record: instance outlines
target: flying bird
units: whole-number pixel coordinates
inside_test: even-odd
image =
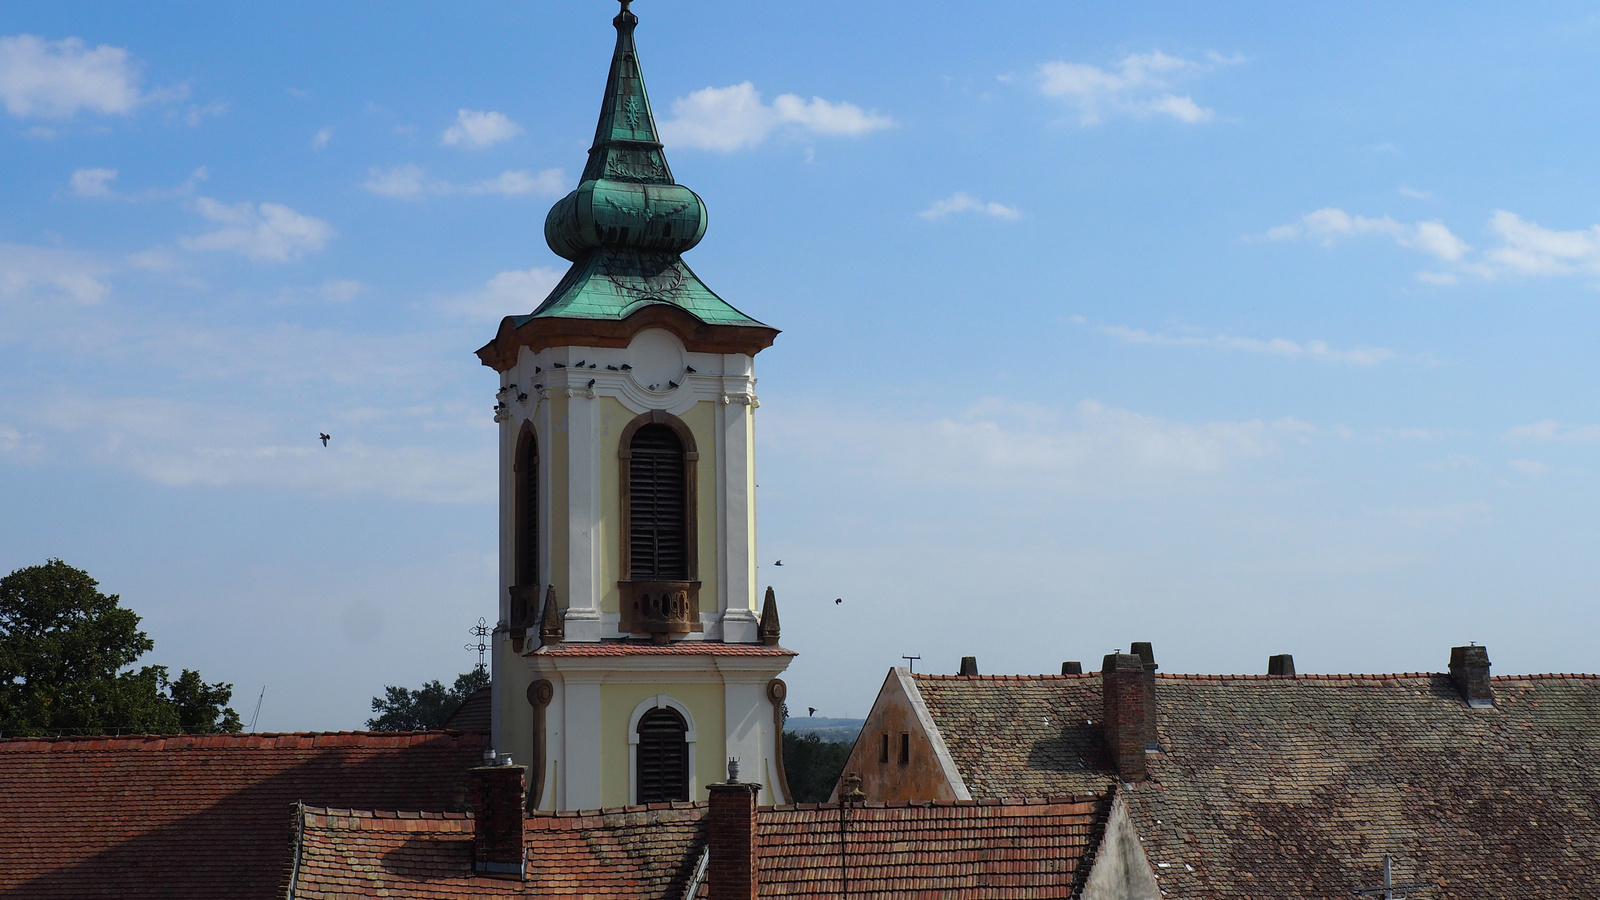
[[[773,564],[776,566],[784,566],[783,561],[780,559]]]
[[[808,707],[808,717],[814,717],[817,708],[812,707]]]
[[[324,447],[327,447],[331,438],[329,434],[319,432],[319,437]]]
[[[837,606],[838,605],[842,604],[842,598],[836,598],[835,602]]]

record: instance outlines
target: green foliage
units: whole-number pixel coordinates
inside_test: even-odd
[[[0,580],[0,734],[75,733],[193,733],[238,732],[241,720],[228,706],[233,687],[225,683],[206,684],[197,672],[185,668],[176,681],[170,680],[165,666],[133,666],[154,644],[139,627],[140,616],[119,605],[119,596],[99,593],[96,581],[85,572],[54,558],[41,565],[19,569]]]
[[[783,757],[785,772],[794,802],[825,802],[829,797],[846,763],[852,748],[852,744],[824,741],[811,734],[801,735],[785,732],[783,736]]]
[[[490,676],[485,669],[476,667],[456,677],[453,687],[446,689],[439,680],[427,681],[418,691],[396,686],[385,686],[385,697],[373,697],[371,707],[377,715],[367,721],[368,729],[378,731],[423,731],[439,728],[468,695],[490,683]]]

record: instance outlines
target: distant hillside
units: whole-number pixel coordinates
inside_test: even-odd
[[[798,735],[813,735],[822,741],[842,743],[853,743],[864,724],[864,719],[831,718],[823,717],[791,717],[785,722],[784,731]]]

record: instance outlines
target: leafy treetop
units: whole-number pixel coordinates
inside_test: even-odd
[[[423,731],[439,728],[471,693],[490,684],[490,676],[484,668],[477,667],[456,677],[452,687],[448,689],[437,679],[426,682],[421,688],[416,690],[390,685],[385,687],[385,696],[372,698],[371,708],[377,715],[367,721],[367,728],[378,731]]]

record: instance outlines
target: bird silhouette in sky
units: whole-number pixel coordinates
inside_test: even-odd
[[[784,566],[783,561],[780,559],[773,564],[776,566]]]
[[[329,434],[319,432],[319,437],[324,447],[328,447],[331,437]]]
[[[815,717],[816,708],[812,707],[808,707],[808,717]]]
[[[835,602],[837,606],[838,605],[842,604],[842,598],[836,598]]]

